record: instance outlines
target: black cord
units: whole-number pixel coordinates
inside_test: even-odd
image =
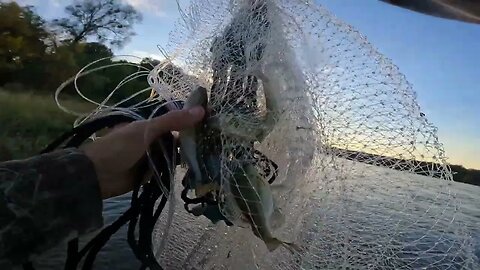
[[[87,270],[92,269],[97,254],[113,235],[125,224],[129,223],[127,235],[128,241],[135,255],[142,263],[142,268],[147,268],[155,270],[163,270],[153,255],[152,239],[153,229],[167,202],[168,194],[164,194],[154,179],[152,179],[142,187],[141,183],[144,178],[144,173],[148,164],[145,160],[138,170],[139,174],[132,195],[130,208],[114,222],[105,228],[79,251],[79,239],[75,238],[68,243],[67,258],[64,270],[76,270],[83,257],[85,258],[82,269]],[[95,119],[76,127],[62,135],[45,148],[41,153],[47,153],[53,151],[63,145],[64,148],[78,147],[95,133],[105,128],[112,127],[121,123],[129,123],[138,119],[125,115],[118,115],[112,114]],[[161,139],[165,145],[170,145],[172,150],[165,154],[160,147],[153,144],[150,151],[154,157],[156,169],[160,172],[162,184],[166,187],[170,188],[170,171],[167,164],[175,166],[174,161],[178,154],[174,150],[174,140],[172,134],[165,134]],[[152,112],[153,107],[141,110],[143,118],[147,118]],[[156,112],[156,116],[164,114],[170,111],[163,105]],[[30,262],[23,265],[24,270],[35,270]],[[139,222],[139,241],[136,240],[135,233],[137,222]],[[162,197],[158,207],[153,211],[156,201]]]
[[[86,123],[74,128],[67,132],[62,135],[43,150],[39,153],[45,153],[52,152],[68,139],[70,138],[65,147],[78,147],[87,140],[90,136],[99,131],[105,128],[112,127],[121,123],[125,123],[132,122],[136,120],[135,118],[124,115],[109,115],[103,117],[92,120]]]
[[[26,270],[34,270],[34,268],[31,262],[29,262],[24,264],[23,265],[23,269]]]
[[[78,256],[79,242],[78,238],[72,239],[74,240],[69,241],[67,251],[67,259],[65,265],[65,270],[76,269],[76,265],[78,264]]]
[[[127,241],[135,256],[142,264],[140,269],[163,270],[153,254],[152,236],[154,227],[157,221],[166,205],[169,194],[164,194],[160,186],[166,187],[166,192],[170,193],[170,186],[173,180],[170,166],[175,167],[179,154],[172,134],[168,133],[161,137],[158,141],[150,146],[150,152],[155,167],[159,174],[159,179],[152,179],[142,186],[144,177],[143,173],[148,171],[148,164],[145,157],[138,170],[137,180],[133,190],[129,209],[116,220],[105,228],[79,251],[79,239],[75,238],[68,243],[67,256],[64,270],[76,270],[81,261],[85,257],[82,270],[88,270],[92,269],[97,255],[113,235],[124,225],[128,223]],[[128,123],[137,120],[134,116],[113,114],[98,118],[74,128],[61,136],[44,149],[41,153],[47,153],[55,150],[63,144],[63,148],[78,147],[95,133],[105,128],[112,127],[122,123]],[[195,204],[217,205],[216,196],[209,194],[200,198],[189,198],[187,194],[189,189],[188,178],[183,178],[184,189],[181,194],[184,201],[186,210],[190,212],[188,205]],[[256,164],[264,171],[265,176],[270,175],[273,168],[273,176],[267,181],[271,184],[277,176],[278,166],[259,151],[254,149]],[[163,115],[169,111],[165,105],[157,109],[154,116]],[[154,111],[147,108],[140,112],[143,118],[147,118]],[[30,262],[23,265],[24,270],[35,270]],[[225,219],[226,225],[231,226],[234,224]],[[160,199],[159,204],[154,212],[155,204]],[[138,224],[138,240],[135,234]]]

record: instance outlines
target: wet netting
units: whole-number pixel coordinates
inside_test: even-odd
[[[164,269],[479,269],[479,262],[473,252],[473,240],[457,213],[459,205],[451,189],[452,175],[435,128],[422,113],[410,84],[391,61],[382,55],[358,32],[312,1],[285,0],[192,0],[187,8],[178,8],[181,15],[167,45],[162,49],[165,59],[153,65],[137,65],[138,70],[127,77],[101,102],[88,99],[77,82],[102,69],[126,64],[118,60],[102,66],[102,59],[83,70],[59,89],[56,96],[62,110],[75,113],[60,103],[60,94],[67,85],[74,85],[79,94],[96,107],[87,114],[78,113],[77,126],[103,115],[128,115],[135,119],[147,119],[155,116],[156,108],[174,109],[199,105],[209,108],[204,123],[179,135],[179,160],[172,151],[155,152],[165,156],[171,181],[154,181],[162,195],[155,205],[164,204],[162,215],[154,215],[150,228],[152,256],[138,257],[157,261]],[[135,95],[120,101],[112,101],[130,81],[139,78],[147,80],[149,87],[135,90]],[[160,173],[153,152],[148,152],[151,167],[157,180],[165,176],[165,168]]]

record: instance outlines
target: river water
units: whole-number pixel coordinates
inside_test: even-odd
[[[171,231],[166,250],[159,257],[165,269],[473,269],[479,269],[480,247],[480,187],[446,181],[371,167],[369,173],[343,181],[337,186],[322,184],[311,188],[311,199],[298,208],[303,212],[302,219],[292,211],[292,220],[287,220],[287,224],[297,232],[296,240],[308,248],[302,259],[295,259],[293,266],[286,266],[293,261],[285,252],[267,255],[259,242],[250,236],[249,230],[227,228],[222,225],[211,226],[206,219],[193,217],[184,211],[178,197]],[[98,255],[94,269],[138,269],[139,265],[126,241],[126,228],[124,227],[114,236]],[[65,257],[66,244],[47,252],[43,258],[35,262],[36,269],[62,269]],[[106,225],[113,221],[129,207],[129,194],[105,201],[104,212]],[[159,238],[166,217],[162,218],[155,237]],[[380,175],[377,170],[383,170]]]

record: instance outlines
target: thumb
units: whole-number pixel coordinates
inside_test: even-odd
[[[188,128],[192,128],[203,119],[205,115],[205,111],[202,107],[198,106],[187,110],[177,110],[169,112],[159,117],[154,118],[148,121],[147,128],[149,142],[153,141],[158,137],[163,134],[170,131],[180,131]]]

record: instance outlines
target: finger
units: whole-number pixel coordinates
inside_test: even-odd
[[[166,114],[151,120],[147,123],[147,138],[151,138],[148,140],[151,142],[161,135],[167,132],[172,131],[180,131],[185,129],[194,127],[198,123],[204,118],[205,112],[202,107],[195,107],[188,110],[180,110],[172,111]]]
[[[164,133],[168,131],[180,131],[184,129],[193,127],[204,118],[205,112],[202,107],[195,107],[188,110],[180,110],[172,111],[158,118],[154,118],[151,122],[152,127],[154,131],[160,134]]]
[[[110,128],[113,130],[116,130],[123,127],[128,125],[130,123],[120,123]]]
[[[112,127],[107,129],[107,134],[113,132],[122,128],[130,124],[131,123],[121,123],[119,124],[118,124]]]

